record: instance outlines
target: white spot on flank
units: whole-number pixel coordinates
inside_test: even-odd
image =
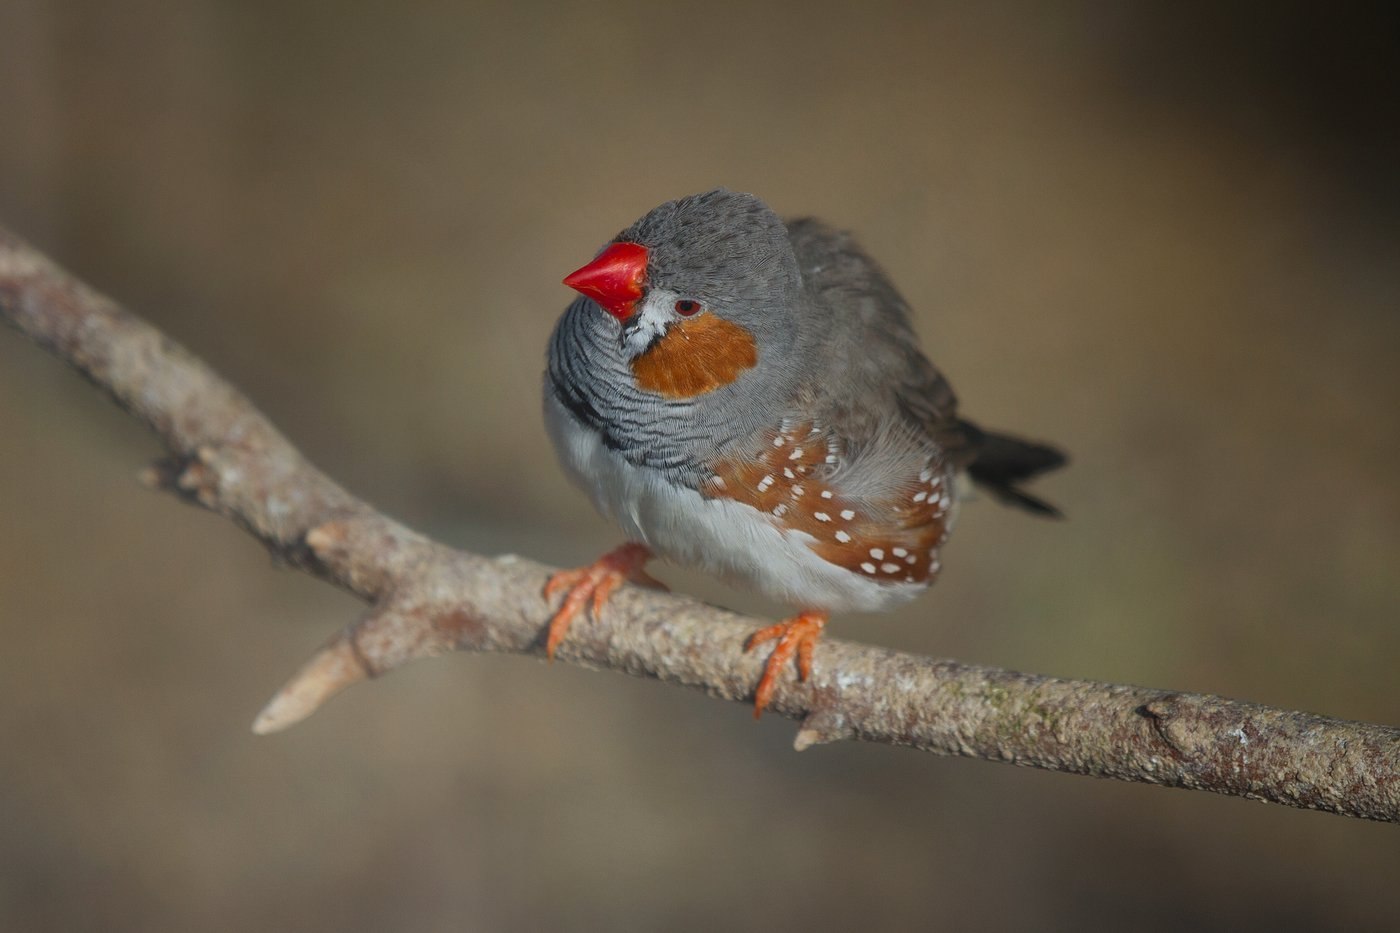
[[[913,500],[916,503],[923,503],[928,497],[928,493],[924,491],[920,491],[914,495]]]
[[[869,574],[873,574],[876,572],[876,568],[874,564],[869,562],[863,562],[860,566],[863,571]]]
[[[896,557],[903,558],[908,555],[907,549],[900,547],[896,547],[892,549],[892,554]]]
[[[777,517],[781,517],[786,513],[788,508],[785,503],[781,503],[772,509],[772,514]]]
[[[792,486],[792,497],[795,498],[801,497],[805,492],[804,486],[799,485]]]
[[[764,476],[757,485],[757,490],[760,492],[764,492],[774,483],[774,477],[770,474]]]
[[[905,558],[906,564],[913,565],[916,561],[916,554],[910,553]]]
[[[882,571],[889,574],[897,573],[901,568],[896,564],[887,562],[880,565],[881,572]]]
[[[875,547],[876,548],[871,548],[869,552],[870,556],[876,560],[883,560],[885,551],[881,548]]]
[[[920,472],[919,477],[919,481],[926,482],[930,480],[932,476],[932,472],[926,468]]]
[[[826,464],[834,464],[837,462],[837,458],[835,454],[828,454],[825,459]]]
[[[784,467],[783,472],[785,478],[790,479],[795,479],[795,475],[790,468]]]
[[[853,519],[855,515],[855,511],[848,509],[841,511],[840,516],[843,520],[847,520],[848,521]]]
[[[827,499],[832,499],[834,494],[831,490],[827,490],[823,489],[820,494],[822,498]]]
[[[778,448],[783,446],[785,442],[785,437],[780,435],[774,439],[773,444],[774,448]]]
[[[915,578],[911,575],[906,575],[903,582],[910,583],[914,582]]]
[[[831,520],[830,516],[824,512],[816,512],[813,517],[818,521],[823,522],[830,522]]]
[[[797,460],[801,458],[804,452],[802,448],[798,447],[793,450],[789,456],[789,460]]]
[[[843,530],[838,530],[835,534],[836,540],[841,543],[848,543],[852,540],[850,534]]]

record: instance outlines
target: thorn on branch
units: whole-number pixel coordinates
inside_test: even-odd
[[[305,719],[332,696],[353,684],[369,678],[372,674],[346,634],[342,633],[336,639],[316,653],[267,704],[254,720],[252,732],[263,735],[283,730]]]
[[[856,735],[846,718],[838,709],[831,705],[822,705],[812,710],[804,720],[794,739],[794,750],[803,751],[815,745],[851,739]]]
[[[212,510],[219,504],[220,498],[217,473],[210,465],[214,456],[213,449],[203,446],[195,454],[174,454],[157,459],[139,472],[138,479],[142,484],[155,490],[174,493],[182,498]]]
[[[309,530],[304,537],[304,542],[316,557],[324,562],[329,559],[331,552],[345,541],[347,535],[346,524],[341,521],[330,521],[317,526]]]
[[[1147,718],[1157,736],[1165,746],[1171,757],[1178,761],[1191,757],[1183,743],[1176,727],[1179,711],[1176,694],[1167,694],[1149,701],[1138,708],[1137,712]]]
[[[177,490],[177,478],[184,469],[185,459],[172,456],[165,456],[157,459],[139,471],[138,480],[141,484],[155,491],[161,491],[172,492]]]
[[[253,731],[259,735],[281,730],[303,720],[341,690],[409,662],[446,653],[481,636],[482,624],[459,608],[445,610],[429,605],[397,605],[373,611],[348,627],[304,664],[265,706],[254,721]],[[330,534],[323,525],[306,536],[321,532],[323,537]]]

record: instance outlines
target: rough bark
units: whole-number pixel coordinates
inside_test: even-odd
[[[550,609],[540,595],[550,568],[513,556],[489,558],[444,547],[382,515],[311,466],[246,399],[193,355],[141,320],[79,283],[16,237],[0,228],[0,317],[64,360],[157,432],[170,454],[144,473],[148,481],[235,521],[288,564],[350,591],[369,604],[368,610],[317,653],[266,706],[253,726],[260,733],[282,729],[304,718],[342,688],[412,660],[455,649],[540,654]],[[801,721],[796,747],[843,739],[859,739],[1067,772],[1210,791],[1375,820],[1400,821],[1400,730],[1201,695],[1033,675],[931,659],[828,639],[820,645],[811,682],[783,684],[770,709]],[[557,654],[559,660],[697,687],[718,698],[748,702],[760,673],[762,653],[744,654],[742,643],[762,623],[680,597],[627,587],[617,593],[601,618],[576,624]]]

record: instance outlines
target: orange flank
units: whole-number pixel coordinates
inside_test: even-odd
[[[632,372],[640,387],[671,398],[692,398],[732,383],[745,371],[757,364],[757,353],[753,335],[744,327],[712,314],[703,314],[691,319],[676,323],[649,349],[630,362]]]
[[[563,640],[572,622],[586,604],[590,603],[593,617],[598,618],[604,605],[619,585],[626,581],[665,590],[664,584],[647,574],[643,567],[653,555],[643,544],[629,543],[612,550],[590,565],[582,568],[558,571],[549,578],[544,589],[545,600],[551,600],[559,591],[567,591],[564,600],[551,620],[546,641],[546,653],[551,662],[558,646]]]
[[[827,612],[804,611],[795,617],[760,630],[750,635],[744,650],[749,651],[761,644],[777,639],[777,643],[769,657],[755,693],[754,718],[758,719],[771,700],[782,670],[795,653],[797,657],[798,679],[805,682],[810,677],[813,650],[821,635],[828,618]]]
[[[851,499],[830,479],[838,474],[846,456],[841,443],[817,424],[784,422],[751,450],[743,450],[713,464],[713,479],[701,490],[703,496],[740,502],[772,516],[784,530],[805,533],[810,549],[827,562],[882,583],[924,585],[930,584],[939,571],[938,551],[947,536],[952,497],[941,465],[933,462],[911,468],[907,476],[880,498]]]

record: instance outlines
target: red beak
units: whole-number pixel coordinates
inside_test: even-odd
[[[649,250],[638,244],[620,241],[609,246],[591,262],[564,278],[563,283],[590,298],[620,321],[625,321],[633,314],[636,301],[642,296]]]

